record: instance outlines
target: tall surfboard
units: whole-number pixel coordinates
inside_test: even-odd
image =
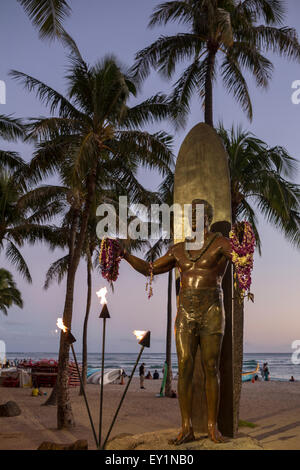
[[[174,187],[174,203],[182,205],[182,215],[175,214],[175,233],[174,244],[184,240],[178,229],[179,224],[183,224],[184,210],[184,204],[191,204],[194,198],[206,199],[214,208],[214,217],[211,230],[221,232],[224,236],[228,236],[231,226],[231,200],[230,181],[228,165],[228,156],[221,140],[215,130],[206,124],[200,123],[190,130],[181,146],[176,164]],[[226,321],[225,332],[223,340],[220,367],[220,408],[218,422],[221,431],[225,436],[233,437],[235,432],[235,417],[233,387],[233,348],[232,317],[233,313],[232,298],[232,275],[231,266],[229,266],[223,280],[224,301]],[[198,346],[193,381],[193,426],[195,431],[207,433],[207,414],[204,373],[201,362],[201,348]],[[177,301],[180,287],[178,281],[176,285]]]

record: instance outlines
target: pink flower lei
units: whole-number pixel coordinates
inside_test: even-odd
[[[102,275],[106,280],[110,282],[114,282],[117,280],[119,273],[119,266],[121,259],[121,252],[120,247],[117,241],[113,239],[107,238],[103,238],[101,242],[99,259]]]
[[[253,256],[256,242],[254,232],[251,224],[246,221],[235,223],[229,235],[232,251],[232,261],[235,267],[234,282],[235,287],[239,286],[241,297],[241,302],[246,296],[253,301],[254,297],[252,293],[250,293],[251,281],[251,274],[253,267]]]

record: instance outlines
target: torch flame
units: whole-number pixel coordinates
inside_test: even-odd
[[[97,290],[96,294],[100,299],[100,301],[101,305],[106,304],[107,304],[106,296],[107,292],[107,288],[105,287],[101,288],[98,292]]]
[[[58,318],[57,321],[56,325],[57,325],[58,328],[62,329],[64,333],[66,333],[68,329],[64,324],[62,318]]]
[[[133,333],[139,341],[143,338],[146,333],[146,331],[134,330]]]

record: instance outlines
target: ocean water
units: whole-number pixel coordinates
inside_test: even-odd
[[[268,364],[272,380],[288,380],[293,375],[296,380],[300,380],[300,365],[296,365],[291,362],[291,353],[244,353],[243,368],[244,371],[250,371],[255,369],[258,362],[261,366],[264,362],[268,362]],[[137,358],[138,353],[107,353],[105,356],[105,369],[118,368],[123,368],[127,374],[130,374]],[[165,359],[165,353],[150,353],[144,352],[140,362],[144,362],[146,371],[150,370],[152,374],[156,369],[162,377],[162,370]],[[21,360],[25,358],[33,361],[37,361],[43,359],[53,359],[57,360],[58,356],[57,353],[49,353],[45,352],[41,353],[31,352],[33,353],[15,352],[7,353],[7,357],[10,361],[16,359]],[[101,354],[97,353],[88,353],[88,366],[94,368],[101,367]],[[177,357],[175,353],[172,356],[172,368],[174,377],[177,373],[178,369]],[[81,354],[77,353],[77,360],[81,362]],[[139,373],[136,370],[136,375]]]

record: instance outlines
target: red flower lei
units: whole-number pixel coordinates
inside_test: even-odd
[[[254,297],[250,292],[251,282],[251,274],[253,267],[253,256],[256,242],[254,232],[251,224],[245,220],[237,223],[233,226],[229,236],[231,242],[232,252],[232,261],[235,267],[234,280],[235,287],[239,286],[242,301],[244,297],[247,297],[253,301]]]
[[[114,282],[117,280],[119,273],[119,266],[121,259],[121,252],[120,247],[117,241],[113,239],[107,238],[103,238],[101,242],[99,259],[102,275],[104,278],[110,282]]]

